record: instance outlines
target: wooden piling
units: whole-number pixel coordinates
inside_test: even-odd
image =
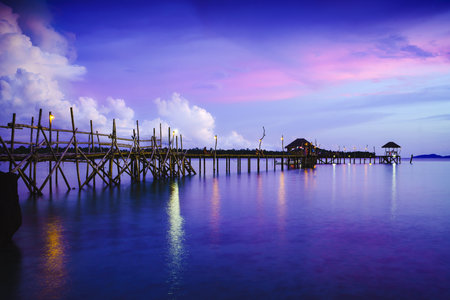
[[[11,126],[11,130],[10,147],[10,152],[13,156],[14,152],[14,147],[15,129],[16,119],[16,115],[14,112],[13,114]],[[9,171],[11,171],[13,166],[11,160],[9,163]]]
[[[136,168],[137,176],[137,180],[139,183],[141,179],[140,176],[141,171],[140,168],[140,134],[139,123],[137,119],[136,121],[137,141],[137,150],[136,154],[137,158],[136,161],[137,163]]]
[[[78,150],[78,146],[76,137],[75,126],[73,111],[73,109],[74,108],[70,107],[70,111],[71,117],[72,128],[74,139],[75,148],[76,156],[76,167],[78,184],[79,190],[81,187],[81,182],[79,169]]]
[[[36,134],[36,146],[38,143],[40,130],[41,126],[42,110],[41,108],[39,111],[38,122],[37,126],[38,128]],[[38,157],[35,157],[33,163],[33,185],[36,186],[36,181],[37,183],[36,176],[37,158]]]
[[[48,137],[49,143],[49,147],[52,148],[52,118],[53,116],[50,110],[49,115],[49,139]],[[52,161],[53,160],[49,159],[49,190],[51,194],[52,192]]]
[[[31,120],[30,137],[29,144],[30,142],[30,155],[33,151],[33,143],[32,145],[33,139],[33,129],[34,121],[34,117],[32,117]],[[31,179],[32,175],[32,170],[33,164],[30,164],[29,167],[29,176]]]

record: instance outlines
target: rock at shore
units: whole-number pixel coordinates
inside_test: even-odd
[[[17,184],[19,176],[12,173],[8,173],[0,172],[0,233],[0,245],[4,245],[10,242],[14,233],[18,230],[22,223],[22,216],[19,201],[17,189]]]

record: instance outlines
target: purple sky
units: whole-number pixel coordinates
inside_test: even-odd
[[[375,1],[369,5],[366,1],[322,1],[317,4],[279,1],[163,1],[156,3],[149,1],[92,1],[6,1],[0,9],[5,25],[0,42],[1,85],[2,123],[9,121],[11,111],[22,112],[28,118],[39,107],[49,110],[64,111],[68,105],[77,107],[80,123],[92,118],[101,128],[109,126],[111,117],[120,119],[122,128],[132,127],[132,120],[138,119],[149,128],[161,122],[176,128],[185,136],[191,146],[210,146],[216,133],[219,137],[219,147],[257,147],[264,126],[267,133],[262,147],[281,148],[280,138],[283,133],[287,142],[297,137],[305,137],[327,148],[372,149],[392,140],[402,146],[404,155],[426,153],[450,154],[450,1]],[[11,29],[13,14],[18,28]]]

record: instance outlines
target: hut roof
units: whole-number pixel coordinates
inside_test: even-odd
[[[382,146],[382,148],[400,148],[402,147],[397,144],[391,141]]]
[[[298,138],[286,146],[284,147],[287,148],[291,148],[300,147],[298,146],[303,147],[306,143],[310,144],[310,142],[303,138]]]

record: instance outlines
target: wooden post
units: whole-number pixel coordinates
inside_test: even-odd
[[[16,115],[17,114],[13,113],[12,121],[11,126],[12,126],[11,131],[10,148],[10,152],[12,156],[14,152],[14,139],[15,131]],[[11,171],[13,167],[12,161],[10,161],[9,164],[9,171]]]
[[[283,172],[284,168],[284,137],[283,134],[281,138],[282,145],[282,149],[281,164],[281,169]]]
[[[215,146],[214,150],[213,165],[213,174],[217,173],[216,172],[216,156],[217,140],[217,135],[215,135]]]
[[[49,147],[52,148],[52,120],[53,116],[50,110],[49,115]],[[52,159],[49,159],[49,175],[50,173],[49,182],[49,192],[52,193],[52,178],[51,174],[52,168]]]
[[[201,158],[199,155],[199,175],[201,175]]]
[[[96,131],[97,141],[100,154],[102,152],[100,140],[100,139],[97,129]],[[93,179],[95,183],[95,178],[97,173],[94,173],[93,178]],[[103,171],[104,169],[104,163],[101,168]]]
[[[39,112],[38,123],[37,127],[38,127],[36,135],[36,143],[34,144],[38,145],[38,143],[40,131],[42,114],[42,109],[40,109]],[[36,186],[36,176],[37,158],[38,160],[37,153],[35,159],[34,157],[33,168],[33,185]]]
[[[59,131],[57,131],[56,134],[56,153],[59,154]],[[58,184],[58,172],[59,168],[56,168],[55,173],[55,183],[57,187]]]
[[[32,143],[33,139],[33,129],[34,121],[34,117],[32,117],[31,120],[30,137],[30,153],[34,152],[33,151],[33,147]],[[31,179],[32,175],[32,164],[30,164],[29,171],[29,176]]]
[[[206,165],[205,156],[203,156],[203,174],[206,175]]]
[[[248,161],[248,173],[252,172],[251,171],[251,159],[249,156]]]
[[[268,159],[266,156],[266,173],[268,170]]]
[[[136,168],[137,174],[137,179],[139,183],[140,181],[140,132],[138,120],[136,120],[137,134],[137,169]]]
[[[109,168],[108,172],[109,182],[109,186],[112,187],[112,180],[113,182],[112,173],[113,165],[114,153],[113,149],[115,140],[115,132],[116,128],[115,119],[113,119],[113,125],[111,139],[111,156],[109,160]]]
[[[257,161],[257,171],[259,174],[260,170],[260,157],[258,154]]]
[[[160,122],[160,147],[162,147],[162,125]]]
[[[76,137],[75,126],[74,120],[73,109],[74,108],[70,107],[71,118],[73,135],[74,135],[75,150],[76,154],[76,167],[78,183],[79,188],[81,188],[81,182],[79,169],[78,152],[78,146]]]
[[[93,127],[93,122],[94,121],[90,120],[90,128],[91,144],[91,151],[94,152],[95,152],[94,138]],[[95,176],[93,178],[93,183],[94,189],[96,185]]]

